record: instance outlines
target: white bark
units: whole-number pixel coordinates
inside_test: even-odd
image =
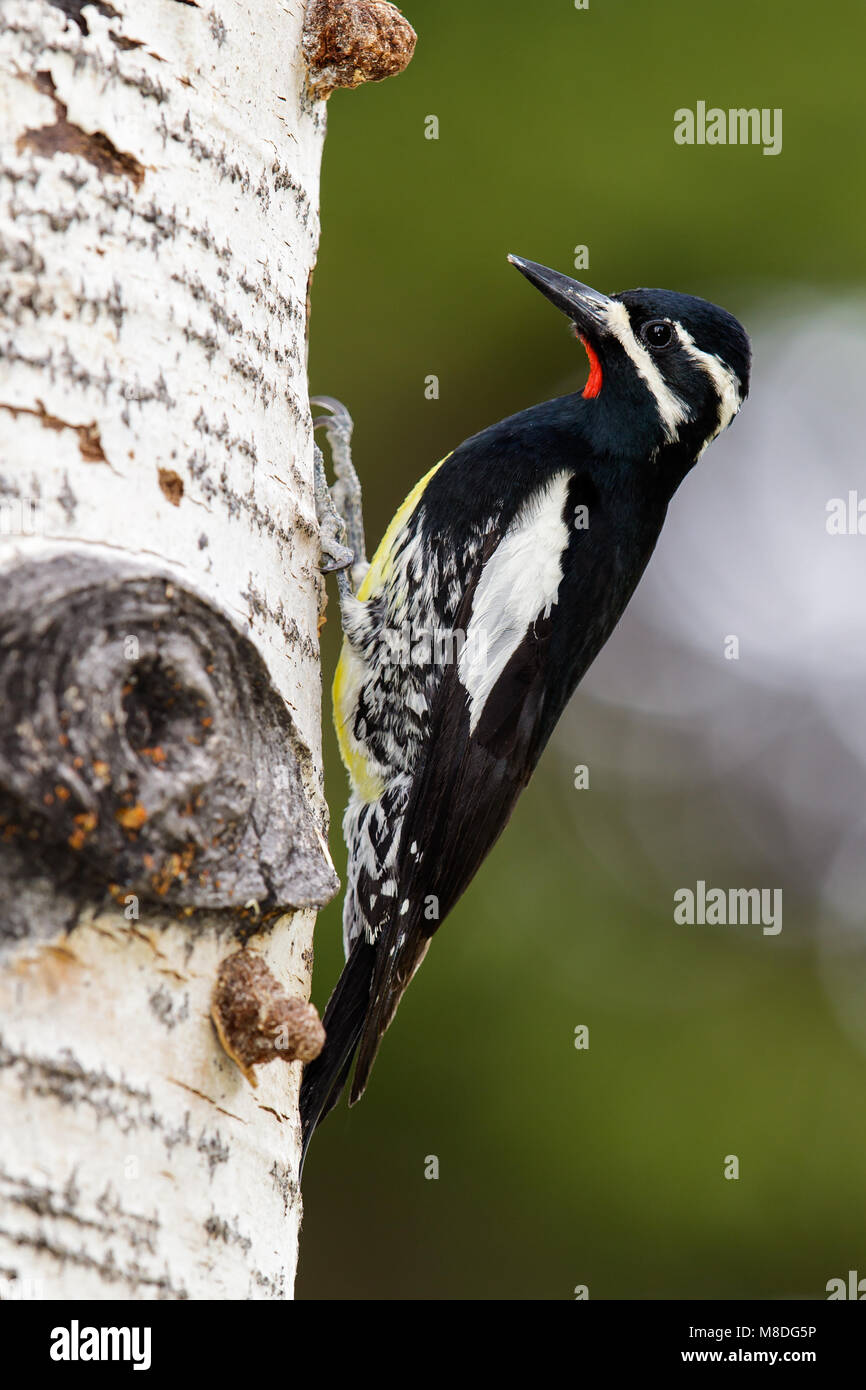
[[[129,573],[168,576],[246,629],[294,723],[301,779],[318,827],[325,827],[320,764],[319,555],[312,487],[312,442],[305,369],[306,298],[318,240],[318,187],[325,107],[305,94],[301,0],[215,0],[212,6],[161,0],[113,0],[110,5],[3,0],[0,23],[0,583],[16,564],[62,555],[123,563]],[[259,1066],[256,1089],[218,1044],[210,1015],[218,964],[236,948],[237,911],[194,910],[182,901],[185,870],[177,870],[173,903],[131,894],[117,881],[103,899],[82,904],[49,894],[27,933],[9,917],[0,975],[0,1294],[57,1298],[277,1298],[291,1296],[299,1221],[297,1098],[300,1064]],[[247,949],[261,952],[288,995],[308,998],[313,909],[285,915],[257,932],[251,905]],[[97,796],[114,769],[80,767],[64,744],[57,756],[58,796]],[[87,853],[94,822],[85,818],[57,853]],[[138,803],[119,820],[132,855],[136,853]]]

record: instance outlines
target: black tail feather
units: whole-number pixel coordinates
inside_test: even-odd
[[[326,1042],[320,1055],[305,1066],[300,1091],[300,1113],[302,1129],[301,1172],[309,1144],[316,1127],[336,1104],[348,1077],[363,1028],[369,1002],[371,985],[376,958],[376,947],[367,942],[362,932],[353,945],[349,957],[329,1001],[322,1021],[326,1032]]]

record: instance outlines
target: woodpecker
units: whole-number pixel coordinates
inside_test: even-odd
[[[335,723],[352,790],[343,825],[349,855],[343,921],[346,964],[325,1011],[326,1047],[303,1073],[300,1102],[304,1153],[316,1126],[338,1100],[357,1054],[349,1104],[363,1095],[379,1044],[437,929],[462,894],[503,830],[570,696],[616,626],[655,548],[672,495],[703,452],[736,415],[749,389],[750,342],[740,323],[727,311],[690,294],[640,288],[609,296],[539,264],[511,255],[508,260],[570,321],[590,360],[585,388],[524,410],[470,437],[426,474],[399,507],[369,567],[364,558],[358,487],[347,450],[351,421],[336,401],[322,398],[337,480],[333,501],[345,516],[346,533],[328,549],[340,576],[343,647],[334,685]]]

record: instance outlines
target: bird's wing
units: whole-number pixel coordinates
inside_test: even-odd
[[[524,510],[491,552],[489,546],[465,590],[454,628],[467,634],[462,656],[445,667],[430,713],[429,736],[406,808],[395,872],[397,889],[392,912],[379,937],[369,1005],[360,1042],[350,1104],[362,1095],[381,1039],[414,972],[422,961],[433,933],[462,894],[509,819],[517,799],[529,779],[558,712],[545,709],[551,687],[546,675],[556,600],[568,538],[565,509],[569,477],[564,473]]]

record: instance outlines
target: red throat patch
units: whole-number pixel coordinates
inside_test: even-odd
[[[584,399],[592,399],[599,395],[602,385],[602,370],[598,356],[586,337],[576,331],[576,336],[580,338],[588,357],[590,366],[590,374],[582,394]]]

